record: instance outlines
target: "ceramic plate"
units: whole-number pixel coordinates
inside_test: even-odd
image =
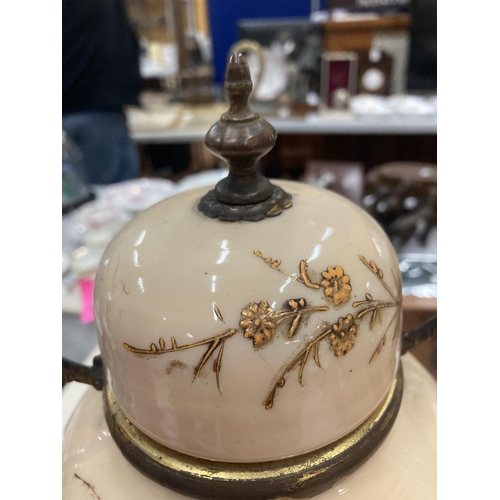
[[[132,218],[133,214],[124,209],[118,208],[109,200],[103,200],[99,199],[87,203],[74,212],[72,214],[73,237],[78,241],[89,247],[105,248],[122,227]]]
[[[435,115],[437,111],[437,103],[435,99],[422,97],[423,96],[401,95],[395,95],[387,98],[387,104],[394,114],[417,116],[430,115]]]
[[[72,266],[72,270],[76,275],[83,276],[91,275],[96,272],[105,248],[96,248],[81,246],[72,252],[72,257],[73,261]]]
[[[62,273],[63,275],[68,272],[71,268],[72,264],[72,260],[69,254],[68,253],[63,251],[62,254]]]
[[[138,213],[146,209],[164,199],[176,193],[176,187],[174,183],[165,179],[145,178],[141,178],[114,184],[109,186],[103,190],[102,197],[103,201],[111,202],[117,209],[126,210],[133,213]]]
[[[188,175],[177,184],[177,192],[183,192],[192,189],[202,187],[215,185],[219,181],[227,176],[229,171],[228,169],[214,169],[195,173],[197,174]]]
[[[387,103],[387,99],[382,96],[367,94],[358,94],[360,95],[353,96],[350,101],[350,110],[356,115],[362,117],[375,117],[388,116],[391,114],[391,110]]]

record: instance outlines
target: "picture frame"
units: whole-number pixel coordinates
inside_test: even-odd
[[[335,51],[323,53],[321,61],[321,98],[323,106],[330,109],[342,107],[342,101],[355,94],[357,90],[358,56],[356,52],[348,51]]]

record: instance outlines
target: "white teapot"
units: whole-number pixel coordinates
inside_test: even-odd
[[[286,92],[289,80],[286,58],[287,52],[285,47],[281,44],[277,42],[273,42],[269,48],[263,47],[256,41],[244,39],[231,46],[230,53],[246,53],[247,61],[255,84],[251,99],[258,103],[274,103]]]

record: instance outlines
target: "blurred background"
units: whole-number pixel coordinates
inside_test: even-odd
[[[268,120],[278,132],[277,145],[258,165],[266,177],[297,180],[335,191],[367,210],[383,226],[398,252],[404,287],[404,331],[412,328],[437,312],[437,43],[437,0],[250,0],[234,2],[206,0],[63,0],[62,192],[63,218],[63,355],[81,362],[97,344],[92,309],[93,276],[105,247],[125,223],[141,211],[164,198],[187,189],[214,184],[228,173],[225,166],[210,154],[203,143],[206,132],[227,108],[223,87],[225,66],[231,51],[246,54],[253,78],[252,107]],[[436,344],[428,342],[417,347],[414,353],[436,377]]]

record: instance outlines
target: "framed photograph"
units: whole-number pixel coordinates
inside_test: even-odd
[[[343,104],[348,98],[356,93],[357,89],[358,55],[354,52],[325,52],[322,57],[321,68],[321,98],[324,106],[328,108],[342,108]]]

